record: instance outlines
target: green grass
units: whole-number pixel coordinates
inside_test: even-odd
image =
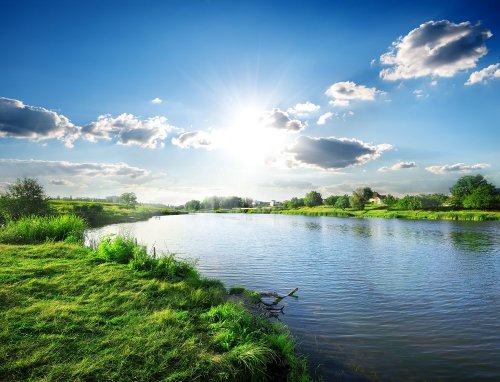
[[[172,256],[156,259],[147,256],[145,247],[136,245],[132,239],[121,238],[107,241],[94,252],[80,245],[56,242],[33,245],[0,245],[0,373],[0,381],[55,381],[78,380],[101,381],[195,381],[213,381],[308,380],[304,360],[296,356],[293,341],[284,327],[250,314],[241,304],[226,302],[227,294],[221,282],[202,278],[192,264]]]
[[[73,200],[50,200],[50,206],[54,213],[58,215],[76,214],[84,218],[90,227],[96,227],[110,224],[146,220],[154,216],[178,214],[182,213],[181,211],[160,207],[144,205],[139,205],[135,208],[129,208],[122,204],[106,202],[92,202]]]
[[[328,206],[318,206],[316,207],[302,207],[297,209],[281,210],[275,209],[271,213],[294,215],[317,216],[357,217],[360,218],[366,217],[373,218],[391,218],[414,219],[445,220],[477,221],[496,220],[500,220],[500,211],[461,210],[459,211],[440,211],[418,210],[415,211],[395,210],[388,209],[384,206],[368,206],[363,210],[359,211],[350,209],[341,210]]]
[[[82,242],[86,225],[82,218],[72,215],[66,215],[62,216],[54,216],[42,217],[34,216],[22,218],[16,221],[9,221],[6,226],[0,230],[0,243],[28,244],[39,243],[47,241],[58,241],[65,240],[71,242]]]

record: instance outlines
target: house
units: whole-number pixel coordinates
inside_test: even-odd
[[[382,195],[377,192],[373,192],[372,198],[369,199],[369,202],[378,205],[383,204],[384,201],[386,197],[385,195]]]
[[[275,200],[271,200],[269,203],[269,206],[272,207],[276,207],[281,206],[281,202],[279,202]]]

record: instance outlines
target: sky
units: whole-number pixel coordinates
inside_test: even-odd
[[[283,200],[315,190],[327,195],[350,193],[357,187],[368,186],[382,194],[446,193],[461,175],[481,174],[500,187],[500,4],[496,1],[253,1],[20,1],[3,1],[0,16],[0,189],[20,177],[37,177],[51,196],[101,197],[135,191],[140,201],[178,204],[212,195],[248,197],[263,201]]]

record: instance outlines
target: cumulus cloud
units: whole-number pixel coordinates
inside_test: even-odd
[[[21,176],[32,177],[55,176],[59,177],[63,176],[70,177],[78,176],[91,177],[114,177],[136,179],[142,179],[151,175],[151,172],[142,168],[134,167],[122,162],[116,163],[80,163],[64,161],[29,160],[11,159],[0,159],[0,172],[2,176],[8,178]]]
[[[351,101],[361,100],[368,101],[373,101],[376,95],[379,91],[375,87],[369,88],[363,85],[358,85],[351,81],[347,81],[343,82],[339,82],[335,83],[329,87],[325,93],[325,94],[333,99],[329,102],[332,106],[345,107],[349,106]]]
[[[307,124],[297,119],[292,119],[286,111],[283,111],[275,107],[273,110],[265,112],[261,120],[264,126],[272,128],[281,129],[296,132],[300,131],[306,128]]]
[[[288,109],[287,112],[291,114],[295,114],[300,117],[308,116],[308,115],[317,111],[321,108],[319,106],[308,101],[304,103],[298,103],[293,107]]]
[[[405,161],[407,162],[402,161],[404,162],[399,162],[391,166],[387,167],[385,166],[378,169],[379,172],[398,171],[398,170],[415,168],[417,167],[416,162],[412,161]]]
[[[294,165],[319,168],[326,170],[334,170],[364,164],[379,157],[383,151],[393,148],[390,144],[371,145],[356,139],[330,137],[322,138],[318,138],[306,136],[301,136],[297,138],[294,146],[288,149],[288,153],[292,155],[294,161],[289,164],[294,167]]]
[[[387,80],[395,80],[415,78],[427,76],[453,77],[457,72],[475,67],[477,61],[487,53],[486,40],[492,36],[491,32],[483,28],[479,23],[474,25],[469,22],[464,22],[456,24],[447,20],[430,21],[420,25],[405,36],[393,42],[391,49],[380,57],[380,63],[391,66],[380,71],[380,77]]]
[[[335,115],[331,112],[327,112],[323,114],[318,118],[317,122],[317,125],[325,125],[326,121],[332,118]]]
[[[209,150],[214,148],[214,144],[213,137],[209,133],[202,131],[194,131],[190,132],[187,132],[180,135],[176,138],[172,138],[172,144],[182,148],[204,148]]]
[[[432,173],[437,174],[444,174],[452,172],[460,172],[465,173],[470,172],[476,170],[480,170],[491,166],[485,163],[480,163],[472,165],[467,165],[463,163],[458,163],[456,164],[450,165],[434,166],[426,167],[426,170]]]
[[[162,99],[161,99],[157,97],[153,99],[150,102],[153,104],[161,104],[163,102]]]
[[[115,118],[110,115],[102,115],[94,122],[82,127],[82,132],[84,139],[94,142],[100,139],[104,139],[108,140],[116,138],[118,143],[122,145],[135,145],[146,148],[155,148],[164,146],[163,142],[166,138],[168,134],[174,127],[169,125],[166,118],[162,116],[156,116],[145,119],[141,119],[131,114],[124,113]]]
[[[0,137],[23,138],[38,141],[49,139],[57,139],[64,142],[67,147],[73,147],[73,142],[79,137],[79,127],[75,126],[68,118],[62,115],[44,108],[26,105],[21,101],[13,99],[4,98],[0,98]]]
[[[478,83],[486,83],[489,79],[500,78],[500,63],[496,63],[498,64],[493,64],[479,71],[475,71],[471,74],[469,78],[465,83],[465,85],[472,85]]]

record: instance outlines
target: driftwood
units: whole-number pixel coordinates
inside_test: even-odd
[[[277,318],[280,314],[284,314],[284,306],[277,306],[284,298],[289,297],[293,297],[298,298],[294,295],[298,290],[298,288],[295,288],[285,295],[280,295],[275,292],[266,292],[260,294],[261,298],[259,304],[267,311],[270,316]],[[262,298],[269,298],[271,297],[275,299],[271,302],[265,302]]]

